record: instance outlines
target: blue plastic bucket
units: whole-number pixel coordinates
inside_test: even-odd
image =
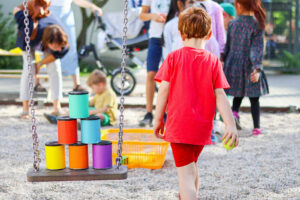
[[[73,92],[69,92],[69,114],[70,118],[88,118],[89,116],[89,101],[88,92],[86,91],[71,91]]]
[[[101,140],[101,134],[100,130],[101,130],[100,122],[100,118],[96,116],[91,116],[91,117],[83,119],[81,119],[81,142],[85,144],[95,144],[100,142]]]

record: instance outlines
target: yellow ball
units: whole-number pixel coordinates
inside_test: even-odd
[[[225,143],[225,138],[222,143],[224,148],[228,150],[232,150],[235,146],[235,141],[232,146],[230,146],[231,140],[230,138],[226,144]]]

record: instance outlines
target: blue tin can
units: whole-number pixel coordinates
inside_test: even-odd
[[[90,117],[83,119],[81,119],[81,142],[85,144],[95,144],[100,142],[101,140],[101,128],[100,123],[101,125],[100,118],[96,116],[90,116]]]
[[[73,119],[80,118],[88,118],[89,116],[89,101],[88,92],[86,91],[71,91],[73,92],[69,92],[69,114],[70,118],[75,118]]]

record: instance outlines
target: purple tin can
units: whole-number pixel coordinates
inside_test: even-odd
[[[109,141],[102,140],[102,141],[96,144],[93,144],[92,148],[93,154],[93,168],[96,169],[107,169],[112,168],[112,143],[113,142]]]

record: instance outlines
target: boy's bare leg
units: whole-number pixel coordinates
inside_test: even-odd
[[[153,107],[153,102],[155,90],[155,83],[154,78],[156,74],[157,73],[153,71],[149,71],[147,74],[146,87],[146,108],[147,112],[148,112],[152,113]]]
[[[200,183],[199,176],[199,172],[197,167],[197,163],[195,163],[196,175],[195,187],[196,189],[196,197],[198,197],[199,187],[199,181]]]
[[[193,200],[197,198],[195,183],[196,183],[197,170],[195,166],[195,163],[194,162],[182,167],[177,167],[178,178],[179,182],[179,188],[180,196],[182,200]]]

